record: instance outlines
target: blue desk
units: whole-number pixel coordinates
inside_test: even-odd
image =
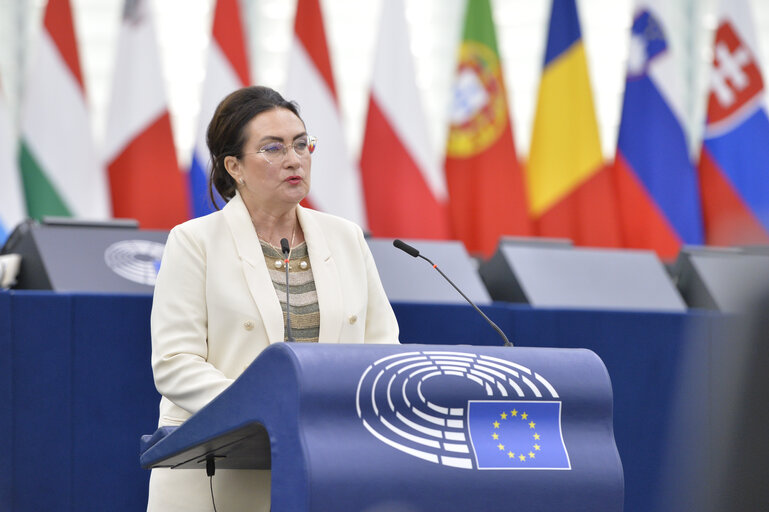
[[[139,435],[152,432],[156,426],[158,397],[151,376],[149,318],[152,297],[31,292],[0,292],[0,363],[0,505],[0,509],[20,512],[47,510],[103,510],[107,503],[111,510],[141,511],[146,503],[148,473],[138,466]],[[708,356],[722,341],[717,335],[724,320],[720,315],[700,312],[679,314],[585,311],[534,310],[529,307],[499,304],[483,308],[518,346],[588,348],[600,355],[609,372],[614,390],[616,443],[625,469],[625,512],[672,511],[667,493],[689,477],[674,463],[682,453],[703,457],[698,435],[681,436],[676,427],[700,428],[694,418],[707,407]],[[401,341],[407,343],[492,345],[502,342],[469,306],[398,304],[393,305],[401,327]],[[691,415],[680,417],[678,391],[687,388]]]

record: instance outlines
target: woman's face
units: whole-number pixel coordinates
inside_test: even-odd
[[[309,193],[311,158],[309,149],[302,152],[300,157],[291,145],[306,142],[308,137],[303,122],[290,110],[278,108],[259,114],[245,126],[246,140],[239,159],[234,159],[228,169],[235,180],[246,204],[264,210],[279,212],[297,204]],[[281,143],[287,151],[285,156],[279,151]]]

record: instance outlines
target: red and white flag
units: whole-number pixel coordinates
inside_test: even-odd
[[[168,229],[189,218],[188,190],[177,162],[168,107],[164,91],[159,55],[149,3],[144,0],[126,0],[119,40],[105,140],[105,160],[108,166],[114,217],[137,219],[143,228]]]
[[[430,143],[425,119],[417,88],[405,17],[405,9],[402,0],[391,0],[383,8],[366,126],[360,163],[369,228],[372,235],[380,237],[431,238],[450,238],[445,178]]]
[[[366,228],[360,175],[348,152],[336,93],[319,0],[298,0],[294,37],[289,57],[289,68],[285,95],[287,99],[297,101],[309,133],[318,137],[318,148],[312,157],[311,191],[304,204],[316,209],[344,217]]]
[[[190,168],[188,174],[193,212],[195,217],[207,214],[215,209],[209,197],[208,186],[211,164],[206,141],[207,127],[218,105],[224,97],[235,90],[250,84],[249,68],[245,41],[238,0],[216,0],[214,11],[212,37],[207,59],[206,77],[203,86],[203,92],[196,139]],[[225,202],[214,192],[219,208]]]

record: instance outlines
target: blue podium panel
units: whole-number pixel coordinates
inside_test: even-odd
[[[0,293],[0,350],[9,357],[0,357],[3,372],[0,376],[0,455],[4,470],[0,470],[0,510],[17,512],[87,510],[141,510],[146,507],[148,474],[136,464],[136,435],[157,421],[158,393],[154,390],[150,365],[149,315],[151,300],[149,296],[88,295],[18,291]]]
[[[180,427],[146,449],[140,458],[143,467],[200,467],[207,457],[215,457],[217,467],[227,467],[234,450],[236,467],[265,467],[264,453],[268,435],[271,457],[273,510],[357,511],[386,506],[418,511],[468,511],[514,504],[524,510],[621,511],[623,506],[623,471],[613,437],[611,384],[605,367],[595,354],[586,350],[477,347],[436,345],[311,345],[278,343],[265,350],[232,386]],[[248,444],[250,449],[232,448]]]
[[[12,390],[13,374],[11,323],[10,294],[0,292],[0,353],[5,355],[0,357],[0,443],[4,443],[1,437],[10,435],[13,424],[13,394]],[[12,488],[12,475],[10,471],[0,471],[0,504],[11,504]],[[9,449],[0,449],[0,467],[7,468],[11,467],[12,457]],[[0,444],[4,448],[8,447],[4,444]]]

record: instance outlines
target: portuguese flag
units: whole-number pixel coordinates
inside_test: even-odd
[[[445,168],[452,228],[454,237],[463,241],[468,251],[488,256],[492,254],[501,235],[530,235],[530,226],[522,172],[517,159],[502,72],[489,0],[469,0],[455,78]]]

